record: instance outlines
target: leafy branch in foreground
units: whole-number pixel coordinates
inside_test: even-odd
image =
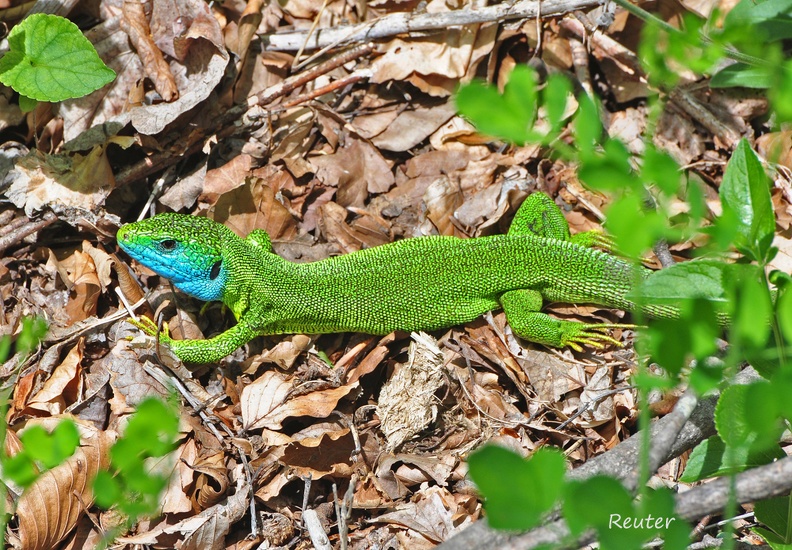
[[[645,137],[643,158],[637,164],[622,141],[605,136],[596,104],[588,96],[559,98],[556,91],[572,89],[557,82],[565,77],[552,75],[542,88],[526,67],[518,67],[500,95],[495,88],[477,82],[461,88],[456,99],[459,110],[483,132],[519,144],[540,144],[553,155],[578,166],[579,178],[587,187],[616,196],[607,211],[607,226],[621,252],[637,260],[658,240],[676,242],[704,230],[710,243],[699,251],[709,257],[682,263],[655,273],[630,295],[637,303],[668,304],[680,308],[678,319],[652,321],[639,335],[637,347],[644,359],[659,362],[665,374],[653,377],[642,370],[633,378],[643,396],[652,388],[669,389],[683,382],[701,394],[715,387],[724,386],[745,359],[767,379],[748,386],[724,387],[715,416],[718,434],[695,450],[684,479],[692,482],[716,475],[729,475],[767,463],[784,454],[778,443],[782,431],[792,423],[792,411],[787,397],[792,391],[792,367],[787,360],[792,336],[792,289],[789,275],[775,271],[767,275],[768,265],[778,251],[772,245],[776,223],[770,197],[770,181],[761,162],[745,140],[740,142],[728,164],[719,192],[723,212],[705,228],[703,193],[694,177],[683,173],[675,161]],[[612,514],[674,518],[672,497],[641,487],[642,497],[636,503],[616,480],[598,479],[572,483],[557,478],[550,494],[562,496],[552,503],[524,496],[530,503],[509,499],[502,490],[534,491],[544,458],[529,468],[512,464],[515,460],[485,447],[470,457],[471,475],[482,491],[489,520],[493,528],[528,529],[561,501],[565,519],[574,535],[594,527],[604,548],[636,548],[653,536],[662,535],[668,548],[685,547],[690,528],[680,521],[669,531],[616,530],[604,528]],[[703,73],[714,70],[727,48],[737,45],[751,51],[750,39],[757,43],[757,35],[740,34],[736,15],[716,39],[702,40],[702,23],[691,18],[685,31],[661,38],[657,27],[648,27],[642,49],[652,81],[665,89],[678,80],[669,62]],[[792,543],[789,496],[757,503],[756,515],[769,528],[757,530],[772,546]],[[782,0],[766,0],[750,17],[772,28]],[[719,350],[716,343],[728,318],[730,346],[722,363],[704,361]],[[682,197],[687,203],[687,215],[674,218],[665,213],[664,206]],[[769,97],[778,92],[787,72],[786,63],[779,74],[766,81]],[[728,263],[718,257],[733,247],[744,256],[739,263]],[[783,121],[790,109],[776,101],[773,105]],[[508,464],[510,471],[525,469],[519,476],[498,477]],[[563,132],[567,121],[575,128],[571,140]],[[657,208],[647,209],[644,205],[650,191]],[[755,5],[745,0],[737,8],[748,11]],[[645,407],[641,413],[644,434],[648,417]],[[734,502],[724,513],[728,518],[735,508]],[[787,22],[780,22],[782,30],[792,31]],[[651,116],[657,117],[662,109],[650,109]],[[778,34],[766,38],[771,42],[779,40]],[[529,100],[514,107],[522,97]],[[730,83],[724,74],[721,84]]]

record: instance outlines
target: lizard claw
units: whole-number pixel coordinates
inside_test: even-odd
[[[163,323],[161,330],[153,320],[146,316],[142,316],[138,319],[130,318],[128,322],[141,330],[147,335],[157,338],[158,337],[161,342],[167,342],[171,340],[167,323]],[[129,337],[130,340],[133,337]]]
[[[609,343],[618,347],[624,347],[621,342],[611,337],[608,333],[611,329],[621,328],[628,329],[633,329],[637,327],[636,325],[628,324],[602,323],[598,324],[576,324],[569,325],[563,339],[563,344],[578,352],[583,351],[583,345],[597,349],[604,349],[605,343]]]

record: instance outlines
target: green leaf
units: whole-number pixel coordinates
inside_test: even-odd
[[[581,165],[579,171],[579,177],[586,185],[592,189],[604,191],[612,191],[633,190],[643,192],[642,182],[633,171],[630,162],[631,154],[620,140],[610,139],[604,143],[604,154],[598,155],[591,154],[587,155],[581,154]]]
[[[54,102],[87,95],[115,79],[115,73],[102,62],[94,48],[75,24],[62,17],[46,14],[33,14],[14,27],[8,35],[9,52],[0,59],[0,81],[26,97],[40,101]]]
[[[589,159],[593,154],[594,147],[600,143],[603,133],[603,129],[597,106],[587,94],[583,94],[578,98],[579,104],[574,123],[575,142],[581,154],[581,160],[585,161]]]
[[[738,226],[738,237],[736,245],[740,251],[759,262],[765,261],[774,236],[775,220],[770,197],[770,180],[766,174],[758,158],[751,148],[747,140],[742,139],[728,163],[719,192],[724,211],[728,210],[734,213]]]
[[[557,451],[549,449],[539,449],[527,460],[513,452],[495,445],[486,445],[472,454],[468,460],[471,477],[485,498],[485,507],[488,522],[494,529],[515,530],[526,530],[538,524],[542,515],[550,510],[559,497],[566,468],[564,457]]]
[[[632,503],[632,498],[625,488],[616,479],[602,475],[598,475],[583,481],[574,481],[567,483],[564,493],[563,513],[572,534],[576,536],[589,527],[609,526],[611,521],[631,517],[634,511]]]
[[[33,484],[39,474],[31,458],[24,452],[20,452],[12,457],[6,457],[2,454],[2,469],[3,475],[17,484],[23,487],[27,487]]]
[[[723,68],[713,75],[710,81],[710,88],[720,88],[741,87],[757,89],[769,89],[774,81],[773,75],[768,68],[764,67],[748,65],[743,63],[734,63]]]
[[[716,405],[715,422],[718,434],[725,444],[735,448],[745,444],[749,441],[752,430],[750,425],[745,417],[746,399],[748,392],[748,385],[733,385],[724,389]]]
[[[776,308],[780,329],[788,345],[792,343],[792,286],[787,285],[783,290],[777,301]]]
[[[716,260],[695,260],[676,264],[664,269],[652,273],[642,284],[627,295],[630,300],[646,303],[676,305],[687,299],[703,298],[712,302],[723,303],[727,302],[727,295],[724,283],[724,276],[730,265]]]
[[[755,518],[768,527],[779,536],[781,543],[788,545],[792,544],[792,526],[789,521],[790,517],[790,499],[792,496],[788,495],[783,497],[779,497],[757,501],[754,506]]]
[[[732,457],[732,468],[725,463],[725,455],[726,447],[723,441],[716,435],[704,441],[694,448],[688,460],[680,480],[686,483],[690,483],[703,480],[712,477],[716,477],[741,472],[759,466],[771,463],[776,459],[783,458],[785,454],[779,445],[772,446],[766,449],[752,449],[745,447],[736,448]]]
[[[62,420],[55,428],[51,434],[52,441],[59,459],[59,463],[72,455],[80,443],[80,435],[76,425],[72,420]]]
[[[27,113],[34,111],[38,103],[35,99],[32,99],[20,93],[19,100],[19,107],[22,112]]]
[[[774,114],[776,124],[779,125],[785,122],[792,120],[792,95],[789,94],[789,90],[792,89],[792,60],[788,59],[774,67],[776,80],[768,92],[771,107],[770,111]]]
[[[770,40],[775,41],[792,38],[792,0],[767,0],[763,1],[751,0],[742,0],[727,14],[724,20],[724,30],[729,31],[735,29],[750,28],[753,34],[754,39],[758,41]]]
[[[31,458],[40,462],[49,469],[61,464],[71,455],[79,444],[79,433],[74,422],[67,420],[62,420],[50,435],[42,426],[34,425],[21,432],[20,439],[25,449],[26,454]]]
[[[16,340],[17,351],[25,355],[37,347],[39,343],[47,333],[48,326],[45,320],[40,317],[25,317],[22,321],[22,328]]]
[[[679,188],[681,177],[681,173],[680,168],[676,161],[667,153],[662,151],[658,151],[654,145],[648,144],[643,156],[643,163],[641,169],[641,178],[644,182],[656,184],[665,194],[670,196],[676,194]]]
[[[701,298],[685,299],[680,305],[680,316],[675,319],[653,319],[646,330],[648,349],[652,359],[673,375],[679,375],[690,356],[699,361],[695,370],[704,369],[698,376],[697,384],[706,384],[706,388],[696,387],[697,391],[712,389],[706,383],[706,379],[711,377],[716,384],[720,381],[720,370],[709,370],[700,362],[705,358],[717,352],[717,339],[722,333],[713,303]]]
[[[729,330],[731,339],[738,338],[740,343],[751,350],[760,350],[764,348],[770,335],[770,319],[773,312],[773,306],[769,290],[765,281],[761,269],[756,265],[736,264],[728,267],[728,276],[729,292],[732,297],[731,323]]]
[[[104,509],[108,509],[114,506],[120,502],[122,498],[122,489],[118,481],[107,471],[101,470],[97,474],[93,481],[93,488],[96,504]]]
[[[571,93],[571,84],[567,78],[559,74],[553,74],[548,77],[542,96],[548,122],[553,129],[552,134],[555,134],[560,128],[564,121],[564,117],[569,97]]]
[[[537,104],[536,76],[534,71],[525,66],[518,66],[511,73],[502,95],[498,93],[497,88],[478,81],[472,82],[460,88],[456,95],[455,100],[458,111],[475,125],[481,133],[505,139],[513,143],[521,144],[531,141],[541,141],[542,137],[531,130],[535,120],[538,105]]]
[[[784,544],[781,537],[770,530],[758,527],[754,527],[752,531],[762,537],[773,550],[792,550],[792,545]]]

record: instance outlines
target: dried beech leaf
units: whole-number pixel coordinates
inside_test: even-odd
[[[287,401],[288,395],[292,387],[292,383],[289,378],[274,371],[268,371],[251,384],[243,389],[240,403],[244,429],[248,430],[260,428],[280,429],[282,421],[286,418],[297,416],[307,416],[323,418],[330,414],[335,408],[339,400],[350,392],[357,384],[353,384],[330,389],[317,391],[301,395]]]
[[[152,81],[159,95],[167,102],[175,100],[179,94],[175,79],[159,48],[155,44],[151,32],[148,19],[144,11],[144,3],[133,0],[125,0],[122,4],[122,17],[120,21],[121,28],[126,32],[138,55],[142,62],[145,73]]]
[[[83,357],[83,345],[84,339],[80,338],[77,344],[72,348],[64,359],[54,370],[43,386],[29,401],[26,410],[44,411],[53,416],[60,414],[77,399],[80,368]]]
[[[109,467],[109,448],[113,442],[113,432],[104,432],[96,430],[94,426],[65,415],[61,418],[71,418],[76,422],[81,435],[81,443],[74,455],[62,464],[42,474],[20,497],[16,512],[19,524],[18,535],[24,550],[51,550],[68,534],[93,501],[90,484],[99,469]],[[46,422],[53,427],[56,419],[52,418]]]

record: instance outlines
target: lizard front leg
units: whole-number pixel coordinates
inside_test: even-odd
[[[569,347],[577,351],[582,351],[582,346],[589,346],[601,349],[605,341],[621,347],[621,343],[609,336],[606,331],[615,328],[634,328],[634,325],[602,323],[590,324],[556,319],[540,311],[543,299],[539,291],[528,289],[505,292],[499,299],[507,319],[514,333],[521,338],[533,342],[555,347]]]
[[[216,362],[234,352],[238,348],[262,333],[253,329],[243,318],[233,327],[215,337],[203,340],[192,339],[182,340],[175,340],[170,337],[167,324],[163,324],[162,330],[158,331],[157,325],[147,317],[143,316],[138,320],[130,319],[130,322],[150,336],[156,337],[159,331],[159,342],[169,347],[179,359],[186,363],[211,363]]]

